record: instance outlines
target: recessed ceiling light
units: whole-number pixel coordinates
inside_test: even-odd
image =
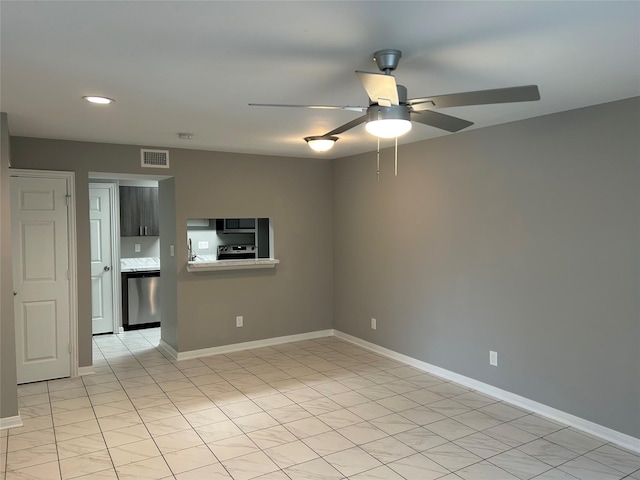
[[[100,104],[109,104],[115,102],[115,100],[106,97],[98,96],[85,96],[82,98],[91,103]]]

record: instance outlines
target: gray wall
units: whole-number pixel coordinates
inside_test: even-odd
[[[379,345],[540,402],[635,437],[640,437],[640,255],[640,143],[640,102],[638,98],[447,136],[399,148],[399,177],[393,177],[392,150],[384,150],[380,183],[376,182],[374,153],[334,161],[334,276],[335,328]],[[488,366],[489,349],[498,351],[499,367]],[[377,330],[370,330],[370,317],[378,318]]]
[[[177,283],[175,287],[176,330],[164,340],[178,350],[183,351],[331,328],[333,307],[331,164],[329,160],[303,161],[299,159],[173,149],[169,152],[171,169],[144,169],[139,166],[139,147],[133,146],[13,137],[11,141],[13,167],[76,171],[78,250],[79,319],[80,365],[91,365],[91,310],[89,248],[88,172],[167,175],[174,177],[174,184],[161,191],[161,278],[171,278],[165,271],[170,242],[165,241],[165,234],[173,229],[176,254],[173,261]],[[186,273],[186,218],[270,217],[274,224],[276,253],[281,262],[274,270],[204,273]],[[235,328],[235,315],[245,315],[245,327]],[[175,201],[165,195],[175,192]],[[173,205],[173,210],[165,212],[167,205]]]
[[[16,361],[15,340],[12,261],[11,231],[10,188],[9,166],[10,162],[10,147],[7,114],[1,112],[0,117],[0,255],[0,419],[18,415],[17,394]]]
[[[330,160],[312,161],[288,158],[219,154],[196,151],[183,151],[179,160],[188,166],[188,173],[175,176],[177,234],[178,292],[178,344],[180,352],[259,339],[326,329],[333,327],[332,208],[332,170]],[[275,269],[194,274],[186,272],[187,218],[240,218],[244,217],[267,217],[271,219],[274,231],[275,257],[282,261]],[[244,315],[244,328],[235,328],[236,315]]]
[[[176,239],[175,178],[160,181],[158,186],[159,206],[159,226],[163,240],[160,252],[161,278],[160,288],[161,292],[161,339],[177,351],[178,345],[177,337],[178,331],[177,279],[178,261],[178,252],[182,242],[178,243]],[[175,253],[172,257],[170,249],[171,245],[175,245]]]

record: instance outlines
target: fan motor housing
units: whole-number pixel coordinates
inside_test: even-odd
[[[366,114],[367,116],[367,122],[379,120],[398,119],[410,121],[410,107],[406,105],[389,106],[371,105],[367,110]]]

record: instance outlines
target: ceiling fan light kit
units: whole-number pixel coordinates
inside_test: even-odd
[[[412,126],[410,119],[410,112],[408,107],[404,105],[390,106],[386,107],[377,105],[371,105],[367,111],[367,122],[365,126],[366,131],[375,136],[381,138],[396,138],[405,134],[411,130]]]
[[[293,107],[314,109],[343,110],[365,112],[365,114],[321,136],[306,137],[305,141],[313,149],[320,152],[329,150],[338,138],[336,136],[365,122],[365,130],[379,138],[397,138],[412,129],[412,121],[451,132],[456,132],[473,125],[473,122],[436,112],[439,108],[533,101],[541,99],[537,85],[532,85],[467,92],[408,99],[406,87],[397,84],[391,72],[395,70],[402,55],[400,50],[385,49],[374,52],[373,59],[382,73],[355,71],[369,98],[369,106],[294,105],[288,104],[248,104],[252,106],[283,107]]]
[[[338,139],[338,137],[334,136],[310,136],[303,138],[307,143],[311,149],[317,152],[324,152],[330,150]]]

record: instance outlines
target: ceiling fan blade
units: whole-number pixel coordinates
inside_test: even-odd
[[[323,137],[331,136],[340,134],[363,123],[365,123],[367,119],[367,114],[357,118],[345,124],[340,126],[333,130],[323,135]]]
[[[531,85],[527,86],[523,86],[459,93],[412,99],[408,100],[408,103],[413,106],[415,111],[425,110],[431,108],[440,108],[475,105],[505,103],[529,101],[536,101],[540,99],[539,91],[537,85]],[[417,106],[422,104],[427,104],[421,108]]]
[[[390,75],[380,74],[359,71],[355,71],[356,75],[358,76],[372,103],[375,103],[384,106],[399,105],[399,100],[396,82],[394,77]]]
[[[320,105],[311,105],[289,104],[271,104],[253,103],[249,103],[248,106],[271,107],[301,108],[315,109],[328,110],[334,110],[353,111],[362,112],[366,111],[368,107],[356,106],[342,106]]]
[[[425,110],[421,112],[412,111],[410,115],[412,121],[421,123],[450,132],[456,132],[472,125],[474,123],[469,121],[443,114],[430,110]]]

